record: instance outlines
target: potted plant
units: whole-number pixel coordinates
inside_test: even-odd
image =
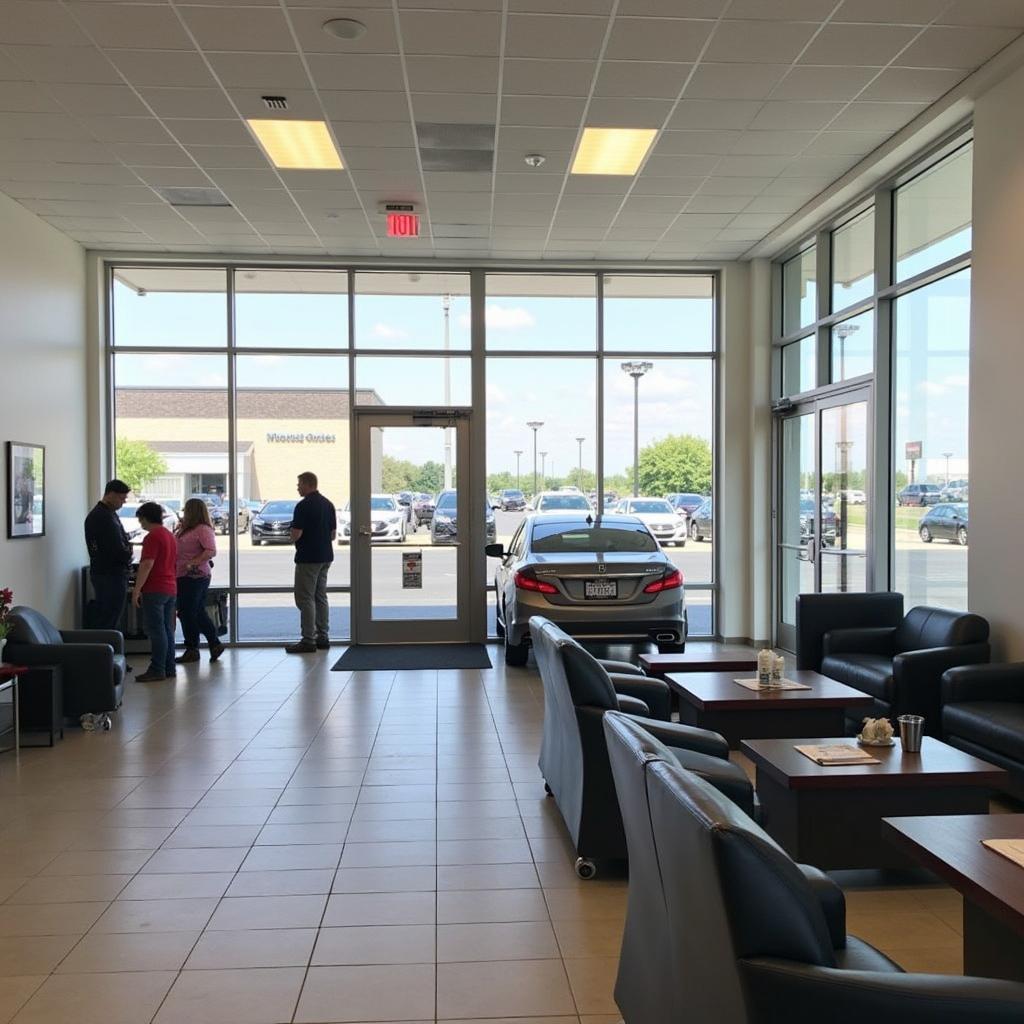
[[[13,601],[13,591],[9,588],[0,589],[0,663],[4,661],[3,652],[7,639],[10,628],[9,615]]]

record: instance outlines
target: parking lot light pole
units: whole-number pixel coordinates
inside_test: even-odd
[[[945,486],[948,488],[950,481],[950,460],[953,454],[952,452],[943,452],[942,454],[945,460]]]
[[[513,450],[516,457],[516,489],[521,491],[520,478],[520,458],[523,453],[523,450]]]
[[[586,439],[585,437],[576,437],[575,440],[577,441],[579,448],[578,471],[578,487],[582,493],[582,448],[583,444]]]
[[[544,451],[540,451],[541,463],[541,471],[540,475],[541,485],[542,488],[546,487],[546,483],[545,462],[548,452]]]
[[[542,421],[528,421],[526,425],[533,430],[533,496],[537,495],[537,431],[544,425]]]
[[[638,404],[638,391],[640,378],[653,369],[653,363],[649,361],[628,361],[620,364],[623,371],[633,378],[634,386],[634,452],[633,497],[637,497],[639,492],[638,439],[638,427],[639,423]]]

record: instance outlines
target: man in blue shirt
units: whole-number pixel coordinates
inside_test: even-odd
[[[318,491],[318,478],[313,472],[304,472],[298,476],[297,490],[301,498],[294,509],[290,534],[295,547],[294,600],[300,613],[301,627],[301,640],[284,648],[289,653],[312,653],[319,649],[329,649],[329,607],[327,595],[327,577],[333,557],[333,543],[336,536],[337,521],[335,506]]]

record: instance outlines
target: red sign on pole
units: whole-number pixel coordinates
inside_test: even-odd
[[[399,237],[414,238],[419,236],[419,216],[415,213],[389,212],[386,216],[388,237]]]

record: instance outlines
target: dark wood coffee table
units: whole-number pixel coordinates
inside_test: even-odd
[[[846,708],[869,707],[873,702],[869,695],[812,671],[786,671],[786,678],[812,687],[808,690],[750,690],[735,682],[735,678],[746,678],[757,672],[752,673],[733,670],[683,674],[669,673],[664,678],[677,698],[681,723],[713,730],[722,734],[733,748],[738,748],[741,740],[746,739],[835,734],[843,731]]]
[[[998,853],[982,846],[982,839],[1024,839],[1024,814],[983,814],[967,816],[921,816],[884,819],[883,834],[964,896],[963,917],[964,974],[1024,981],[1024,869]]]
[[[744,740],[740,750],[752,760],[757,770],[756,787],[762,810],[762,826],[797,860],[823,869],[902,868],[913,866],[913,860],[884,838],[881,818],[895,816],[987,814],[990,789],[998,788],[1005,774],[1004,770],[925,735],[920,753],[905,754],[898,742],[890,748],[867,748],[880,764],[822,767],[793,748],[797,744],[831,745],[856,743],[848,737]]]
[[[664,678],[670,673],[713,672],[756,672],[757,665],[756,656],[750,649],[741,647],[719,647],[717,648],[669,654],[653,653],[640,654],[638,659],[640,665],[648,675]]]

